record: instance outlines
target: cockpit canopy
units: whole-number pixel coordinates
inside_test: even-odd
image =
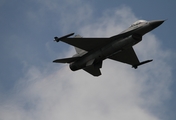
[[[135,22],[129,27],[132,27],[138,25],[142,23],[146,23],[148,21],[144,20],[139,20]]]

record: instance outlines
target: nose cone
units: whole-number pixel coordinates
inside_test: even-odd
[[[150,24],[152,27],[154,29],[162,24],[165,20],[157,20],[155,21],[151,21]]]

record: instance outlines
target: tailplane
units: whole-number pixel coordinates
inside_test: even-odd
[[[57,59],[52,62],[59,63],[71,63],[78,60],[79,59],[81,58],[79,57],[70,57],[72,58],[69,58]]]
[[[89,63],[92,63],[91,65],[86,64],[89,65],[82,69],[84,70],[90,74],[94,76],[100,76],[101,74],[100,68],[102,68],[102,61],[98,62],[99,63],[93,64],[92,62],[93,62],[95,61],[93,60],[94,61],[90,60],[93,61]]]
[[[101,75],[101,73],[100,68],[97,67],[93,65],[89,66],[87,66],[87,67],[82,70],[84,70],[90,74],[94,76],[98,76],[97,77]]]

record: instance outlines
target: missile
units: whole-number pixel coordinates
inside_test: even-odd
[[[152,60],[148,60],[141,62],[138,64],[131,66],[136,69],[137,69],[138,66],[148,63],[154,61]]]
[[[67,38],[75,34],[73,33],[66,35],[59,38],[58,37],[54,37],[54,41],[59,42],[59,41]]]

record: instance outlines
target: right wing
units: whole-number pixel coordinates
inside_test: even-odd
[[[62,39],[61,41],[74,46],[81,49],[88,51],[94,50],[95,49],[104,45],[110,41],[110,38],[65,38],[67,39]]]
[[[111,41],[116,39],[117,40],[128,36],[133,34],[136,30],[140,29],[140,27],[137,29],[126,31],[125,31],[117,35],[113,36],[109,38],[84,38],[80,37],[68,38],[68,37],[73,35],[74,33],[69,34],[59,38],[55,37],[55,41],[59,42],[60,41],[61,41],[74,46],[75,47],[82,49],[86,51],[89,51],[100,48],[100,47],[105,46],[108,42],[112,42]]]

